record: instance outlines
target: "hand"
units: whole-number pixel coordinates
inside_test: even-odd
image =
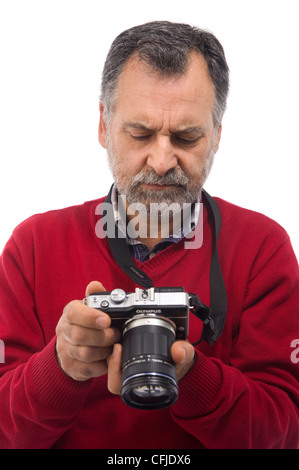
[[[189,371],[192,367],[194,363],[195,359],[194,348],[188,341],[179,340],[174,342],[172,346],[171,351],[172,358],[176,365],[177,381],[181,380]],[[116,394],[120,394],[121,386],[121,377],[122,373],[121,369],[122,355],[122,346],[119,344],[114,344],[113,353],[109,356],[108,361],[108,388],[110,392]]]
[[[75,300],[66,305],[56,328],[57,341],[56,344],[56,354],[59,365],[65,374],[78,381],[84,381],[94,377],[98,377],[107,373],[107,359],[112,352],[113,348],[113,344],[120,340],[121,335],[118,329],[110,328],[111,321],[109,315],[103,312],[84,305],[81,300]],[[86,298],[90,293],[105,291],[103,286],[100,282],[93,281],[86,287]]]

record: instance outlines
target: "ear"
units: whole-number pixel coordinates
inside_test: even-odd
[[[99,127],[98,128],[98,137],[99,143],[103,146],[101,147],[107,148],[106,144],[106,140],[107,130],[103,115],[104,110],[103,105],[100,101],[99,109],[100,111]]]
[[[222,130],[222,122],[219,126],[217,133],[215,148],[215,153],[217,152],[219,147],[221,138]]]

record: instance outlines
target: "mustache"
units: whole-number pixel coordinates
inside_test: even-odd
[[[179,170],[173,168],[168,171],[165,175],[159,175],[153,170],[142,170],[133,177],[131,183],[131,188],[134,188],[142,184],[169,185],[174,185],[178,186],[187,187],[190,180],[186,174]]]

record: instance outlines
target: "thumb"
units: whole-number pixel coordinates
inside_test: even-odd
[[[86,288],[86,292],[85,296],[88,297],[88,295],[99,292],[102,292],[106,290],[102,284],[101,282],[97,281],[93,281],[89,283]]]
[[[114,345],[112,354],[108,357],[107,361],[108,367],[108,379],[107,386],[109,391],[114,394],[121,394],[122,372],[122,346],[116,342]]]

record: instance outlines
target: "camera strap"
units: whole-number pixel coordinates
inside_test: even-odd
[[[218,204],[215,199],[208,194],[205,190],[202,190],[203,201],[213,218],[214,230],[214,246],[211,259],[210,270],[210,308],[202,303],[195,294],[190,294],[190,305],[194,314],[203,321],[203,329],[201,337],[196,344],[199,344],[203,340],[207,341],[209,344],[213,344],[221,335],[225,322],[227,306],[227,299],[225,285],[221,270],[218,253],[217,243],[220,232],[221,224],[221,216]],[[125,237],[119,234],[119,230],[117,226],[115,228],[114,236],[110,236],[109,231],[105,225],[103,226],[107,239],[115,261],[119,266],[136,284],[146,288],[154,287],[152,281],[149,276],[136,266],[131,255],[130,250]],[[112,205],[111,197],[113,184],[103,204],[104,212],[106,204]]]
[[[208,213],[212,215],[214,227],[214,245],[210,265],[210,313],[208,314],[208,318],[202,318],[203,322],[204,322],[202,335],[200,339],[196,344],[198,344],[203,340],[207,341],[209,344],[213,344],[221,335],[225,324],[227,308],[227,296],[218,253],[218,247],[217,243],[221,227],[221,215],[219,207],[215,199],[204,190],[202,190],[202,196],[208,210]],[[195,310],[197,307],[197,300],[192,300],[195,304]]]

